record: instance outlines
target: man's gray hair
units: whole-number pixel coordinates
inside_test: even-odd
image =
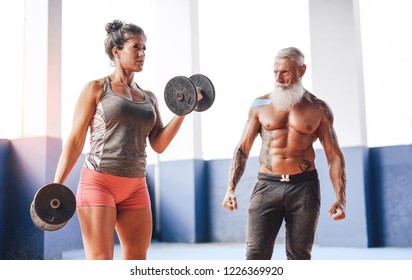
[[[302,66],[304,63],[304,55],[298,48],[292,47],[288,47],[290,48],[285,48],[280,50],[277,55],[276,54],[275,60],[285,58],[290,58],[290,59],[298,64],[298,66]]]

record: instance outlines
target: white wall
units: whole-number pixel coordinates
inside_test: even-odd
[[[394,0],[390,1],[382,0],[359,0],[360,4],[364,72],[368,146],[384,146],[408,144],[412,144],[412,93],[410,83],[412,72],[411,68],[412,62],[412,38],[410,29],[412,25],[412,1],[406,0]]]
[[[362,56],[362,51],[360,37],[359,6],[357,0],[331,0],[326,2],[322,0],[310,0],[310,13],[311,39],[313,66],[313,85],[315,94],[330,106],[334,115],[334,126],[341,146],[367,146],[366,132]]]
[[[2,55],[2,64],[0,68],[0,80],[2,87],[0,91],[0,139],[5,138],[12,139],[21,137],[22,133],[22,115],[23,77],[23,64],[24,50],[23,46],[24,40],[24,0],[17,0],[7,3],[7,8],[0,8],[0,26],[2,26],[2,38],[0,46],[0,52]],[[5,6],[4,1],[0,5]]]

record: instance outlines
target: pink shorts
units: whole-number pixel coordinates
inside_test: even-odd
[[[88,206],[107,206],[119,209],[141,209],[151,207],[150,198],[145,177],[137,178],[131,178],[116,176],[99,172],[83,167],[81,171],[79,185],[77,191],[77,207]]]

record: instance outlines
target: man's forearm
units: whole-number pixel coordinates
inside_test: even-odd
[[[234,153],[230,169],[229,176],[228,191],[234,191],[242,176],[245,170],[246,166],[247,159],[248,157],[241,149],[237,148]]]
[[[346,176],[344,163],[340,162],[338,163],[333,164],[329,167],[331,168],[330,173],[332,184],[334,188],[337,202],[341,203],[345,208],[346,206]]]

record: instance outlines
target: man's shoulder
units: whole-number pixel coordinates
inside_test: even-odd
[[[316,109],[320,111],[327,119],[332,120],[333,118],[333,114],[331,109],[327,103],[323,100],[317,97],[317,96],[310,92],[306,90],[305,95],[304,93],[304,98],[316,107]]]
[[[304,97],[309,100],[320,100],[316,95],[309,91],[305,89],[304,93]]]
[[[327,108],[327,103],[323,100],[319,98],[314,94],[306,90],[304,94],[304,98],[308,101],[316,106],[320,106],[322,107],[326,106]]]
[[[266,105],[271,104],[272,101],[270,97],[269,99],[269,94],[265,94],[265,95],[260,96],[254,99],[251,104],[250,108],[258,107]]]

